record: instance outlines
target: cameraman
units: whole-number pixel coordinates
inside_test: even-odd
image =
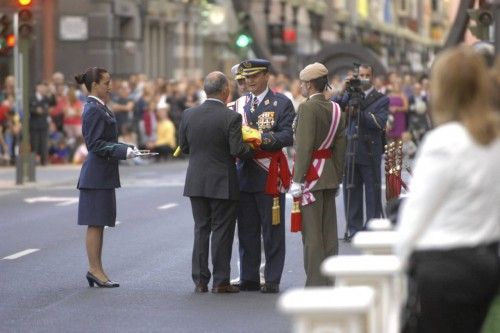
[[[363,184],[364,188],[366,207],[366,220],[382,216],[381,193],[381,159],[383,151],[383,140],[389,109],[389,98],[375,90],[372,84],[373,76],[373,66],[362,63],[359,67],[359,73],[346,79],[343,92],[334,99],[348,115],[347,127],[346,131],[347,141],[346,172],[344,172],[343,191],[347,223],[346,240],[350,240],[356,232],[364,228]]]

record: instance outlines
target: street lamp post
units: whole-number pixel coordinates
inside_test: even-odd
[[[35,160],[34,155],[31,151],[29,125],[30,112],[29,107],[29,91],[30,87],[29,64],[29,53],[31,42],[31,36],[33,29],[32,24],[31,1],[27,0],[19,0],[20,11],[14,14],[13,27],[16,43],[14,50],[14,68],[16,87],[16,112],[22,112],[22,138],[19,155],[16,161],[16,185],[23,184],[26,179],[31,182],[35,182]]]

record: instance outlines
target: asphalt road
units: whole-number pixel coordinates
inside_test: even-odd
[[[193,224],[189,200],[182,195],[186,164],[185,160],[165,163],[121,167],[122,188],[117,191],[118,226],[106,230],[103,254],[104,265],[109,276],[121,284],[120,288],[108,290],[88,287],[85,277],[87,261],[84,245],[85,228],[76,225],[78,191],[75,187],[80,168],[71,166],[37,168],[37,183],[18,187],[13,185],[14,169],[0,168],[0,332],[287,332],[291,329],[289,318],[277,312],[276,303],[279,296],[252,292],[224,295],[194,293],[190,267],[193,235]],[[305,279],[302,264],[302,247],[300,234],[291,234],[287,220],[287,254],[281,289],[303,286]],[[344,221],[340,195],[337,200],[339,222],[339,234],[342,238]],[[237,241],[233,246],[232,278],[237,277]],[[352,253],[350,246],[340,241],[340,253]],[[290,210],[290,197],[286,208]]]

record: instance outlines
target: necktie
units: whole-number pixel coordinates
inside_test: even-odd
[[[252,103],[251,110],[252,114],[256,110],[259,104],[259,102],[257,96],[254,96]]]

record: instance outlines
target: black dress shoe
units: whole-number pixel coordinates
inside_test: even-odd
[[[119,283],[113,281],[107,280],[109,281],[102,281],[100,280],[91,273],[87,271],[86,278],[89,284],[89,287],[94,287],[94,285],[97,285],[97,287],[104,288],[114,288],[119,287]]]
[[[238,287],[240,291],[259,291],[261,287],[260,283],[259,282],[242,280],[238,283],[232,285]]]
[[[195,288],[195,293],[204,293],[208,292],[208,289],[207,284],[199,283],[198,283]]]
[[[262,285],[261,290],[260,288],[261,293],[279,293],[279,284],[273,283],[264,283],[266,284]]]
[[[237,293],[241,290],[239,288],[233,285],[229,284],[225,285],[215,286],[212,288],[212,293]]]

